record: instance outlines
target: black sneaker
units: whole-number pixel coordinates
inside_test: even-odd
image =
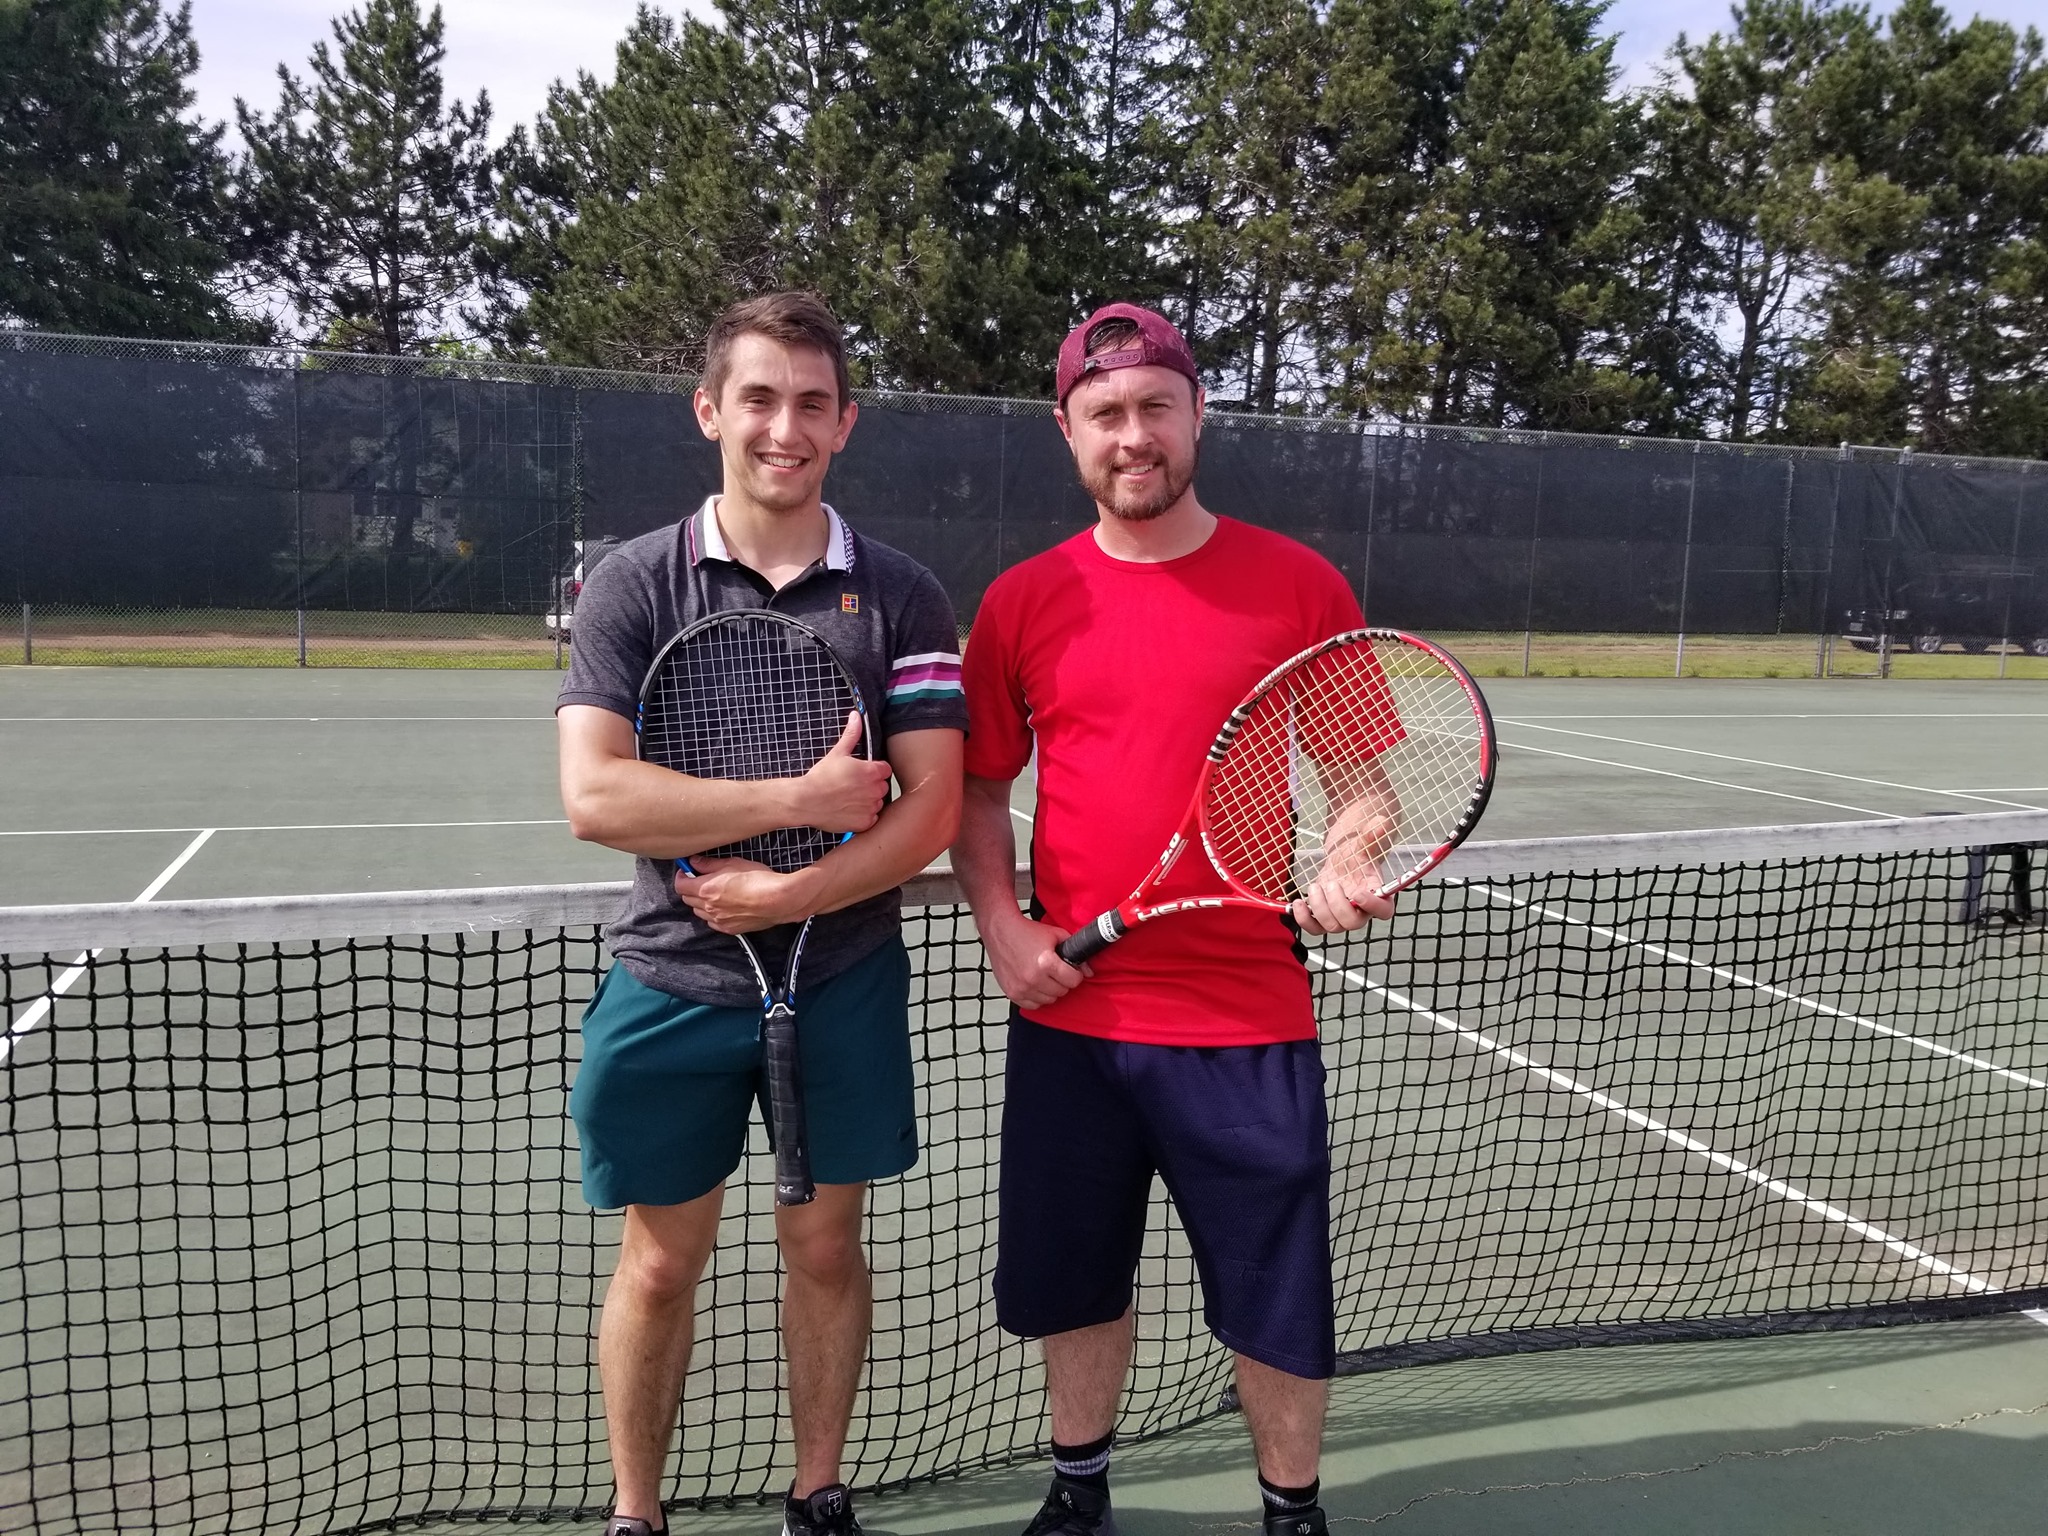
[[[1328,1536],[1327,1516],[1318,1505],[1307,1509],[1284,1511],[1267,1510],[1264,1517],[1263,1536]]]
[[[783,1536],[862,1536],[862,1529],[853,1512],[849,1490],[842,1484],[833,1484],[817,1490],[800,1502],[785,1500]]]
[[[1110,1508],[1110,1496],[1107,1492],[1056,1475],[1041,1510],[1025,1530],[1022,1536],[1116,1536],[1117,1530]]]
[[[656,1527],[646,1520],[633,1517],[612,1516],[608,1521],[603,1536],[666,1536],[666,1526]]]

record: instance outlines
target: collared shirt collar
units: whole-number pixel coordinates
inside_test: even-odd
[[[716,514],[718,495],[708,497],[689,521],[687,532],[689,557],[693,567],[708,559],[731,562],[735,559],[724,540]],[[823,561],[824,569],[843,572],[851,571],[855,562],[852,533],[831,505],[822,504],[828,524],[828,543]]]

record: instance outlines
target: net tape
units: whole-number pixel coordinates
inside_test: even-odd
[[[565,1106],[579,1009],[605,964],[597,931],[620,886],[0,913],[8,1057],[0,1191],[0,1513],[8,1529],[215,1532],[263,1524],[334,1533],[434,1518],[590,1514],[611,1495],[590,1339],[618,1224],[582,1206]],[[1881,1323],[2033,1306],[2048,1298],[2048,1254],[2036,1186],[2048,1132],[2041,928],[1956,920],[1964,896],[1988,910],[2002,866],[1968,849],[2048,841],[2048,815],[2014,815],[1466,848],[1367,936],[1310,950],[1330,1077],[1340,1341],[1348,1371],[1533,1348]],[[995,1329],[989,1299],[1004,1019],[970,926],[942,876],[910,892],[923,1161],[873,1196],[877,1327],[848,1457],[858,1487],[898,1485],[1039,1454],[1043,1403],[1033,1350]],[[757,1143],[705,1283],[672,1497],[699,1502],[779,1495],[789,1460],[779,1397],[767,1159]],[[1158,1200],[1141,1261],[1140,1356],[1120,1427],[1128,1437],[1161,1434],[1216,1411],[1228,1360],[1202,1330],[1193,1264]]]

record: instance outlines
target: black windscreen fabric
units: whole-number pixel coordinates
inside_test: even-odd
[[[1687,444],[1641,442],[1622,452],[1604,452],[1578,441],[1546,444],[1543,495],[1539,516],[1528,628],[1551,632],[1673,632],[1679,629],[1692,477],[1698,457]]]
[[[1913,464],[1901,478],[1898,532],[1893,551],[1892,606],[1905,613],[1908,634],[1959,640],[1969,647],[2005,638],[2015,599],[2015,552],[2023,480],[2018,466],[1994,466],[1935,460]]]
[[[1365,604],[1371,622],[1426,631],[1521,629],[1528,611],[1537,505],[1544,471],[1543,449],[1534,439],[1505,441],[1447,435],[1400,433],[1377,437]]]
[[[43,478],[0,482],[0,548],[13,548],[20,601],[121,607],[144,601],[168,607],[251,608],[290,607],[295,559],[291,493],[251,488],[137,484]]]
[[[580,449],[579,460],[583,537],[629,539],[678,521],[721,485],[718,447],[701,435],[687,394],[652,394],[590,390],[579,393]]]
[[[573,392],[485,381],[301,374],[300,431],[305,450],[302,507],[304,601],[309,608],[396,611],[535,612],[553,606],[556,580],[572,557],[577,403]]]
[[[1001,568],[999,552],[1007,501],[1005,463],[1012,429],[1021,424],[1057,434],[1049,418],[1018,424],[1005,416],[922,416],[884,409],[866,409],[859,414],[845,450],[835,458],[827,476],[826,497],[860,532],[904,552],[930,568],[950,593],[982,592]]]
[[[17,338],[0,349],[0,594],[26,603],[542,613],[556,610],[580,540],[628,538],[672,524],[720,486],[719,449],[700,433],[682,380],[509,368],[477,378],[436,362],[308,356],[295,368],[259,352]],[[1431,631],[1815,633],[1888,606],[1952,640],[2048,631],[2048,478],[2020,464],[1736,445],[1211,415],[1196,486],[1210,508],[1296,537],[1325,555],[1360,592],[1372,621]],[[1042,403],[871,396],[825,490],[855,527],[916,557],[940,575],[966,625],[995,575],[1089,526],[1095,515],[1056,423]]]
[[[1697,481],[1690,547],[1684,579],[1683,627],[1691,632],[1767,634],[1782,631],[1791,585],[1791,493],[1795,461],[1785,456],[1703,446],[1695,456]]]
[[[2015,554],[2009,615],[2003,627],[2005,634],[2038,655],[2048,655],[2048,475],[2037,465],[2029,465],[2021,476],[2015,496],[2016,508]]]
[[[1894,575],[1893,562],[1899,469],[1894,459],[1851,453],[1837,465],[1843,488],[1835,549],[1834,610],[1830,617],[1837,626],[1848,614],[1884,608]]]
[[[1356,432],[1285,430],[1216,418],[1206,425],[1201,442],[1199,493],[1209,510],[1291,535],[1318,551],[1345,575],[1355,591],[1363,591],[1366,578],[1366,535],[1374,488],[1374,439]]]
[[[1786,541],[1782,557],[1785,574],[1785,589],[1778,631],[1817,634],[1829,626],[1827,616],[1836,609],[1836,526],[1840,515],[1841,467],[1837,457],[1811,454],[1787,457],[1786,466],[1790,476],[1786,512]]]

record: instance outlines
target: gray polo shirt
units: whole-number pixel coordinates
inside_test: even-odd
[[[593,705],[635,720],[642,684],[659,648],[690,623],[710,612],[770,608],[806,622],[832,646],[851,671],[866,705],[879,757],[894,733],[939,728],[966,731],[955,613],[936,577],[909,557],[854,532],[829,505],[827,555],[779,591],[731,555],[718,528],[713,497],[683,522],[622,544],[589,573],[575,606],[572,660],[557,705]],[[639,858],[626,908],[604,935],[614,955],[637,980],[690,1001],[735,1006],[759,1005],[759,991],[739,945],[700,922],[672,894],[669,862]],[[901,928],[900,892],[892,891],[815,919],[805,950],[798,986],[827,980],[874,951]],[[795,927],[751,936],[774,980],[780,981]]]

